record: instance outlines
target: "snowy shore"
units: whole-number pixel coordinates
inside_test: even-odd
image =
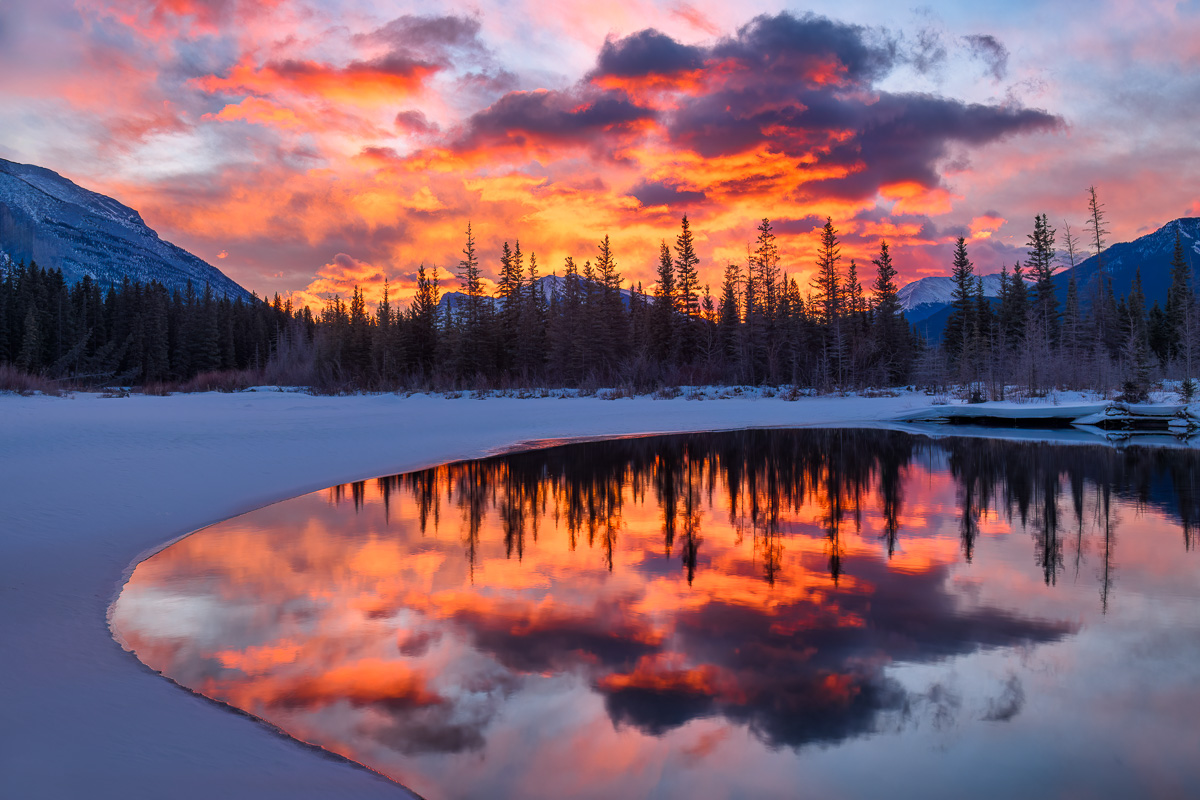
[[[83,394],[70,398],[0,396],[0,709],[0,796],[18,798],[361,798],[406,796],[396,785],[360,767],[299,744],[264,725],[184,691],[145,668],[110,637],[105,614],[129,569],[149,552],[196,529],[267,504],[332,485],[464,459],[538,440],[644,433],[885,421],[931,402],[923,393],[877,398],[741,398],[712,401],[574,398],[569,400],[376,395],[333,398],[272,392],[109,398]]]

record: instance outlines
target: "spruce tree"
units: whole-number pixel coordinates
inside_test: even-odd
[[[876,266],[877,274],[872,286],[872,344],[878,361],[882,367],[885,379],[890,385],[899,382],[907,375],[912,349],[906,323],[903,318],[895,280],[897,272],[892,262],[887,241],[880,242],[880,255],[871,261]]]
[[[1057,343],[1059,322],[1058,302],[1052,280],[1055,269],[1055,230],[1048,225],[1047,214],[1035,215],[1035,223],[1033,233],[1028,236],[1028,257],[1025,263],[1030,271],[1030,276],[1034,283],[1033,287],[1032,310],[1049,344]]]
[[[731,263],[726,266],[723,277],[718,312],[718,326],[726,360],[733,362],[737,356],[737,335],[739,323],[738,292],[738,286],[740,278],[740,271],[736,264]]]
[[[696,317],[699,312],[698,292],[699,281],[697,268],[699,261],[694,248],[694,239],[687,216],[684,215],[681,222],[681,233],[676,237],[675,252],[675,283],[678,299],[678,310],[687,317]]]
[[[678,330],[678,350],[680,360],[684,363],[690,363],[695,355],[698,342],[697,330],[695,322],[700,313],[698,265],[699,259],[695,252],[693,235],[686,214],[681,220],[681,233],[676,237],[675,252],[675,283],[678,300],[677,307],[682,316]]]
[[[1177,223],[1175,234],[1175,242],[1171,263],[1171,283],[1168,290],[1166,305],[1166,331],[1168,356],[1173,359],[1182,357],[1186,325],[1191,306],[1195,301],[1189,281],[1189,271],[1182,242],[1180,229]]]
[[[840,247],[831,217],[827,217],[827,221],[822,230],[816,265],[818,270],[812,281],[814,292],[814,299],[819,309],[819,321],[826,326],[832,326],[841,312],[841,288],[837,265],[840,258]]]
[[[758,233],[752,263],[757,268],[755,278],[758,288],[758,294],[764,313],[769,321],[777,315],[779,284],[779,266],[780,258],[775,236],[769,219],[763,218],[757,228]]]
[[[973,265],[969,258],[964,236],[959,236],[956,242],[953,263],[952,279],[954,284],[950,315],[947,321],[943,336],[944,348],[952,364],[957,365],[967,350],[971,336],[975,306],[974,299],[975,281],[973,275]]]
[[[652,357],[660,364],[665,364],[675,356],[677,318],[676,293],[674,279],[674,265],[670,249],[664,239],[660,244],[659,261],[657,269],[657,282],[654,294],[654,303],[650,310],[649,339]]]

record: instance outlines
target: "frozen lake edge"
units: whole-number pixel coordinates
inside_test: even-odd
[[[0,789],[14,797],[400,797],[403,790],[373,773],[336,758],[315,758],[310,748],[160,679],[114,642],[105,623],[110,603],[134,564],[150,553],[204,526],[283,499],[336,484],[407,471],[551,440],[754,427],[883,424],[932,401],[921,393],[889,398],[740,398],[709,402],[650,399],[450,399],[426,396],[363,395],[335,398],[272,392],[107,399],[85,394],[70,399],[0,396],[0,478],[6,511],[0,563],[1,631],[8,646],[0,654],[4,708],[0,753]]]

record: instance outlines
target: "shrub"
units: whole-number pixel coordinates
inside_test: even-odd
[[[55,396],[61,396],[62,392],[59,386],[53,381],[43,377],[29,374],[10,364],[0,364],[0,393],[14,393],[26,396],[39,392],[46,395]]]

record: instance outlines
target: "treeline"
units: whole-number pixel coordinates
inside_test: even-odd
[[[844,262],[837,231],[829,218],[821,231],[814,276],[804,288],[784,269],[770,220],[762,220],[743,264],[727,264],[716,292],[700,282],[693,232],[686,216],[673,243],[661,242],[653,291],[623,281],[609,236],[581,266],[568,256],[552,281],[544,281],[536,255],[523,253],[519,242],[502,244],[495,294],[486,294],[471,226],[454,279],[457,292],[444,299],[440,270],[418,268],[415,297],[406,309],[392,304],[386,285],[382,301],[371,309],[357,286],[348,301],[333,296],[318,315],[280,300],[244,302],[215,297],[210,289],[170,293],[160,284],[126,283],[103,290],[90,279],[68,288],[59,272],[32,266],[9,267],[0,281],[0,360],[28,373],[92,384],[184,381],[215,370],[253,372],[242,380],[307,385],[323,391],[609,386],[645,393],[666,386],[709,384],[783,385],[822,391],[915,384],[934,389],[965,387],[973,399],[1002,399],[1012,387],[1038,392],[1054,389],[1123,390],[1126,399],[1141,399],[1157,377],[1192,377],[1200,359],[1200,313],[1178,231],[1167,305],[1147,307],[1139,276],[1128,296],[1117,299],[1103,263],[1106,228],[1102,208],[1091,189],[1088,247],[1101,262],[1085,298],[1073,273],[1062,303],[1052,280],[1059,266],[1076,267],[1083,249],[1067,227],[1063,254],[1045,215],[1036,216],[1026,259],[1001,273],[1000,297],[985,298],[964,238],[958,238],[953,261],[954,300],[943,338],[932,346],[918,336],[901,311],[889,245],[881,240],[866,287],[854,258]]]
[[[129,281],[103,290],[90,276],[69,287],[61,271],[17,263],[0,272],[0,364],[12,364],[23,372],[82,385],[123,384],[145,385],[157,382],[181,382],[207,372],[262,369],[277,350],[282,330],[306,326],[316,329],[311,313],[304,310],[297,314],[277,297],[274,304],[215,296],[207,285],[198,293],[189,282],[185,291],[169,292],[160,282],[141,283]]]
[[[385,505],[408,503],[422,535],[449,519],[464,545],[464,554],[474,568],[488,536],[503,535],[505,557],[521,559],[529,542],[551,542],[555,528],[565,532],[569,549],[585,546],[602,549],[604,565],[612,571],[618,532],[628,528],[622,516],[647,504],[661,527],[662,555],[678,558],[690,582],[702,562],[703,519],[721,516],[749,536],[764,579],[774,584],[784,566],[780,557],[794,520],[806,506],[823,510],[816,517],[828,542],[828,573],[835,580],[850,567],[844,538],[862,525],[865,497],[877,502],[879,544],[889,559],[904,546],[904,518],[910,504],[911,469],[936,454],[943,455],[956,488],[961,555],[971,563],[990,514],[1031,535],[1034,559],[1045,585],[1054,585],[1072,565],[1077,578],[1086,551],[1085,534],[1101,539],[1090,549],[1100,556],[1101,601],[1107,605],[1114,569],[1114,548],[1122,504],[1153,508],[1179,526],[1184,551],[1193,550],[1200,519],[1200,486],[1195,479],[1200,457],[1195,450],[1161,448],[1041,447],[1008,440],[955,437],[935,442],[900,432],[820,429],[780,431],[755,430],[605,441],[501,456],[375,480]],[[332,500],[352,499],[357,509],[366,497],[367,481],[329,489]]]
[[[976,399],[1000,399],[1007,386],[1017,385],[1037,391],[1055,388],[1121,390],[1125,400],[1143,401],[1156,376],[1182,377],[1184,393],[1190,398],[1195,393],[1195,368],[1200,365],[1200,308],[1178,228],[1171,265],[1171,280],[1165,305],[1147,306],[1139,269],[1128,296],[1115,297],[1111,276],[1104,268],[1104,215],[1094,189],[1090,189],[1088,243],[1099,262],[1097,274],[1084,297],[1072,269],[1064,302],[1059,301],[1052,278],[1061,261],[1073,268],[1080,258],[1080,243],[1066,225],[1063,255],[1056,249],[1057,233],[1045,215],[1038,215],[1028,239],[1028,259],[1001,271],[999,296],[994,302],[985,298],[962,236],[957,241],[953,263],[954,296],[952,310],[940,346],[924,354],[918,378],[924,382],[967,385]]]
[[[317,367],[322,383],[377,388],[413,383],[463,387],[625,385],[637,391],[682,384],[790,384],[824,390],[853,385],[894,385],[907,382],[921,345],[903,315],[897,297],[896,272],[885,242],[874,262],[876,276],[869,291],[862,286],[852,259],[844,276],[839,272],[840,246],[831,220],[825,224],[819,258],[821,273],[807,291],[781,270],[781,259],[770,221],[763,219],[744,265],[728,264],[716,294],[700,282],[693,234],[686,216],[672,246],[662,242],[653,293],[636,283],[626,290],[609,237],[599,242],[595,257],[578,264],[568,256],[550,291],[541,279],[536,254],[524,255],[518,242],[502,244],[496,295],[485,295],[475,241],[469,226],[459,268],[456,302],[439,304],[441,284],[437,271],[418,270],[416,297],[407,311],[394,309],[387,297],[372,311],[356,288],[349,303],[333,298],[318,318]]]

